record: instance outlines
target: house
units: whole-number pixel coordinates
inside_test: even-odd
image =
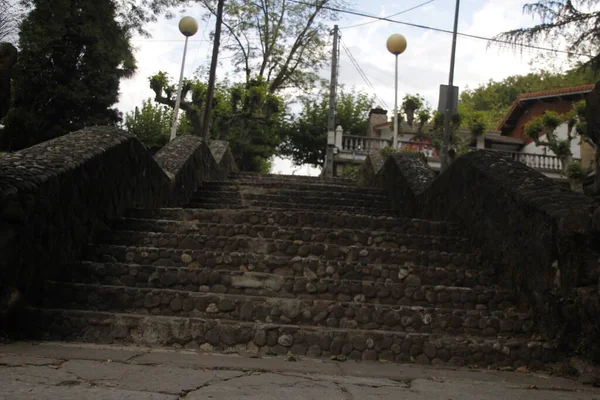
[[[594,89],[595,84],[586,85],[553,90],[525,93],[518,96],[504,118],[499,124],[497,128],[503,137],[517,138],[524,141],[524,145],[518,151],[529,154],[555,155],[545,146],[537,147],[532,140],[525,137],[524,132],[526,124],[546,111],[552,111],[562,114],[568,113],[578,101],[585,99],[586,95]],[[594,150],[588,143],[574,139],[571,143],[571,150],[574,158],[581,159],[583,165],[587,166],[594,157]],[[563,139],[567,138],[567,124],[565,123],[557,128],[557,136]]]
[[[549,110],[563,114],[569,112],[575,103],[582,99],[593,90],[594,84],[532,93],[525,93],[518,96],[501,122],[495,130],[490,130],[471,144],[473,148],[499,151],[509,154],[514,158],[558,181],[565,182],[566,178],[561,174],[562,166],[558,158],[545,146],[539,147],[524,135],[524,127],[529,121]],[[335,141],[339,151],[335,160],[337,174],[341,173],[345,165],[361,163],[369,152],[393,145],[393,123],[388,119],[386,110],[379,107],[370,110],[368,128],[365,136],[340,135]],[[431,167],[436,170],[440,168],[440,160],[432,145],[420,134],[429,132],[431,126],[420,127],[416,121],[411,126],[403,120],[399,127],[398,148],[413,151],[417,150],[425,154]],[[575,159],[581,159],[582,165],[587,166],[594,158],[595,150],[588,144],[579,140],[572,140],[571,149]],[[565,123],[556,130],[559,137],[566,138],[567,124]],[[468,129],[461,129],[460,133],[466,137],[470,136]]]

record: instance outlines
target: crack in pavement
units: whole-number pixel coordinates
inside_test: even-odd
[[[202,384],[195,388],[183,390],[178,393],[179,400],[185,399],[189,394],[205,388],[214,384],[228,382],[232,380],[249,376],[256,375],[260,375],[261,373],[254,374],[252,370],[248,372],[245,372],[240,375],[232,377],[226,378],[219,378],[211,380]]]
[[[353,376],[346,376],[324,375],[320,375],[320,377],[314,376],[310,374],[294,373],[285,373],[269,372],[271,373],[283,376],[303,378],[304,379],[315,382],[332,382],[336,384],[342,384],[339,382],[335,382],[336,379],[349,378],[353,378]],[[404,383],[406,387],[401,386],[392,384],[386,384],[382,383],[380,384],[360,382],[352,383],[352,387],[353,386],[368,388],[409,388],[412,383],[412,380],[406,382],[389,379],[391,381],[400,383]],[[324,378],[324,376],[327,376],[329,379]]]
[[[346,387],[341,385],[342,384],[335,383],[335,384],[341,392],[345,399],[346,400],[354,400],[354,397]]]

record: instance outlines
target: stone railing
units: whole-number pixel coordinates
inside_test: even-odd
[[[100,231],[106,228],[111,220],[120,216],[130,207],[150,208],[185,204],[194,191],[206,180],[222,178],[226,173],[222,168],[232,168],[230,150],[222,143],[216,143],[212,150],[199,137],[183,136],[170,142],[153,158],[136,137],[112,127],[91,127],[12,153],[0,159],[0,286],[15,286],[27,294],[35,295],[40,284],[47,280],[55,279],[69,262],[78,258],[85,246]]]

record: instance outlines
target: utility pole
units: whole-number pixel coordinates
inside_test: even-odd
[[[331,73],[330,86],[329,107],[327,133],[327,145],[324,172],[326,177],[333,177],[334,171],[334,156],[333,152],[335,145],[335,122],[336,100],[337,81],[338,71],[338,44],[339,30],[338,25],[335,25],[333,31],[333,47]]]
[[[457,35],[459,12],[460,0],[456,0],[456,5],[454,25],[452,45],[451,56],[449,79],[445,115],[443,140],[442,147],[441,172],[445,171],[449,164],[448,156],[451,133],[452,126],[451,125],[451,121],[454,108],[454,89],[453,84],[454,76],[455,58]]]
[[[214,91],[216,76],[216,70],[219,52],[223,10],[224,0],[219,0],[217,5],[216,22],[215,33],[214,37],[212,58],[211,62],[207,92],[207,97],[202,120],[202,131],[201,136],[205,141],[209,141],[209,131],[211,123],[212,110],[212,106],[214,95]]]

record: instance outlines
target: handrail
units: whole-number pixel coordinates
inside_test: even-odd
[[[562,169],[562,163],[558,157],[554,155],[550,155],[531,153],[526,153],[493,149],[481,149],[482,150],[498,152],[509,155],[513,160],[518,161],[534,169],[560,172]],[[392,140],[351,135],[343,135],[341,152],[349,152],[361,154],[366,154],[374,150],[379,150],[392,145]],[[428,158],[437,159],[439,156],[434,146],[428,142],[404,141],[398,141],[398,151],[421,152]],[[580,161],[580,159],[573,158],[574,161]],[[478,149],[472,148],[471,151],[477,151]]]

